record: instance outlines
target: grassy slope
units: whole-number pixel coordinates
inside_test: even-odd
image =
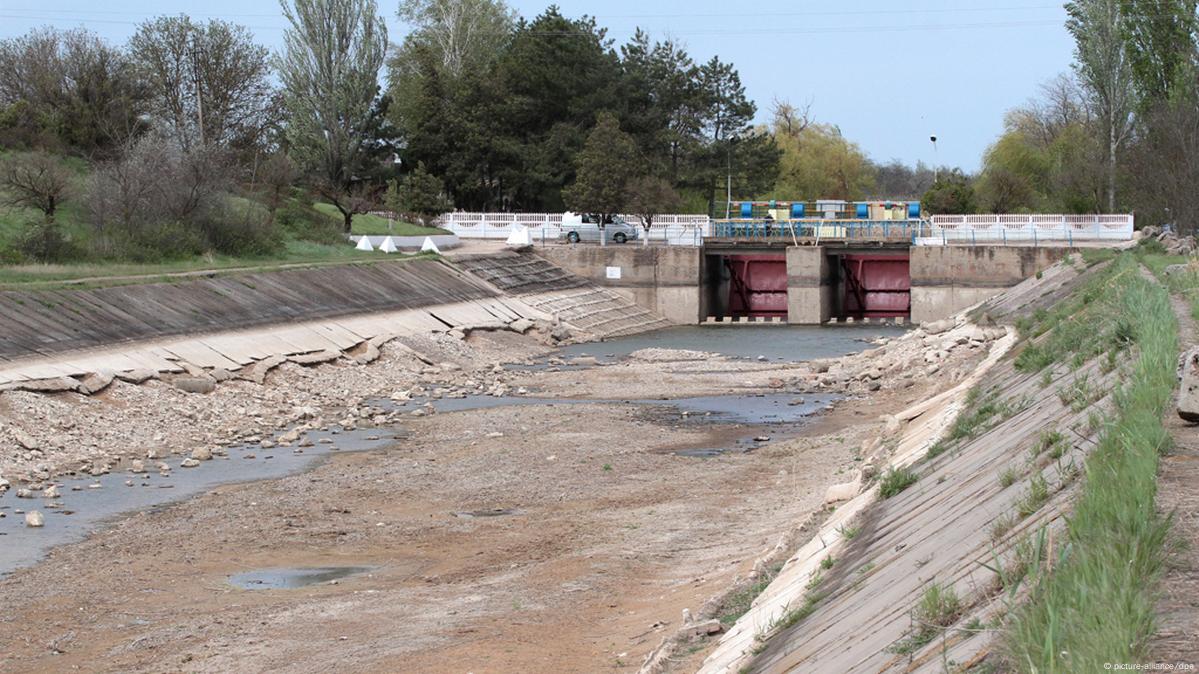
[[[369,214],[358,214],[353,217],[352,226],[352,233],[360,235],[383,235],[392,234],[398,236],[420,236],[444,234],[447,232],[438,228],[426,227],[403,221],[396,221],[392,223],[392,229],[389,231],[387,218]],[[318,203],[314,205],[318,211],[335,218],[340,222],[342,217],[335,207],[330,204]]]
[[[1170,440],[1160,421],[1175,384],[1175,365],[1178,352],[1177,326],[1164,289],[1140,276],[1137,260],[1125,253],[1101,276],[1075,296],[1103,302],[1111,320],[1129,326],[1137,356],[1117,395],[1115,416],[1086,463],[1086,478],[1068,525],[1067,541],[1057,553],[1058,563],[1053,570],[1034,579],[1028,602],[1014,611],[1004,636],[1011,665],[1021,671],[1042,673],[1103,671],[1105,663],[1142,662],[1147,641],[1153,632],[1155,588],[1160,574],[1169,522],[1154,510],[1158,455]],[[1070,330],[1071,317],[1051,314],[1038,317],[1032,327],[1036,332]],[[1068,345],[1051,335],[1050,341],[1063,345],[1055,363],[1071,356]]]
[[[377,252],[361,252],[348,245],[337,243],[319,243],[301,239],[284,230],[282,248],[272,255],[249,257],[222,255],[203,255],[185,259],[143,264],[103,260],[85,260],[64,264],[38,264],[0,265],[0,286],[14,287],[29,284],[56,284],[76,280],[143,276],[154,281],[165,275],[195,271],[243,268],[266,269],[287,265],[348,262],[382,259],[387,255]],[[55,221],[69,237],[85,247],[93,234],[84,205],[78,195],[83,193],[88,174],[87,163],[75,158],[64,158],[62,162],[76,174],[76,184],[69,199],[58,210]],[[0,207],[0,250],[18,242],[30,225],[41,220],[41,212],[26,208]],[[354,217],[355,233],[387,233],[387,219],[376,216],[359,215]],[[442,234],[443,230],[416,226],[409,223],[396,223],[394,233],[398,235]],[[315,207],[319,213],[330,216],[331,227],[340,229],[340,217],[331,205],[318,203]],[[261,204],[242,197],[230,197],[231,202],[241,207],[262,209]],[[127,278],[120,282],[133,282]]]

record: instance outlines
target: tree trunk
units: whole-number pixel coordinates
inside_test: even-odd
[[[353,211],[343,211],[344,229],[344,233],[348,235],[352,232],[352,223]]]
[[[1116,125],[1114,117],[1109,120],[1108,186],[1108,213],[1115,213],[1116,205],[1116,152],[1117,148],[1116,129]]]

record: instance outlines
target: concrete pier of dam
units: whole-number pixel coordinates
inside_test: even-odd
[[[681,324],[701,323],[713,317],[724,320],[769,315],[793,325],[808,325],[876,316],[921,323],[944,319],[963,309],[986,300],[1032,276],[1069,255],[1078,252],[1078,248],[1028,245],[984,246],[912,246],[905,244],[876,246],[817,245],[803,246],[550,246],[537,248],[535,253],[559,267],[620,294],[645,309]]]

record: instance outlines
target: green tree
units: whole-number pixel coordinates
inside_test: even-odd
[[[1089,93],[1090,103],[1105,133],[1107,149],[1107,210],[1113,213],[1116,208],[1117,172],[1118,152],[1131,131],[1135,94],[1133,89],[1132,74],[1124,43],[1124,19],[1121,9],[1122,0],[1074,0],[1064,5],[1069,17],[1065,25],[1075,39],[1075,70]]]
[[[874,187],[875,168],[857,145],[844,138],[836,126],[812,123],[805,115],[797,117],[793,108],[789,104],[781,103],[776,106],[772,135],[782,151],[778,178],[774,186],[774,192],[781,197],[789,199],[833,199],[854,200],[864,198]]]
[[[383,63],[387,46],[386,26],[373,0],[294,0],[294,5],[283,4],[283,10],[290,24],[284,35],[284,52],[275,62],[285,90],[284,98],[288,119],[286,138],[292,155],[298,163],[309,171],[318,193],[333,204],[343,216],[344,231],[351,231],[353,214],[369,209],[368,187],[362,184],[362,175],[380,118],[376,102],[378,72]]]
[[[1145,110],[1156,102],[1169,100],[1177,96],[1189,96],[1194,94],[1194,62],[1196,55],[1195,35],[1196,31],[1196,0],[1120,0],[1123,18],[1122,25],[1126,51],[1134,85],[1139,95],[1141,109]]]
[[[402,49],[412,48],[418,45],[429,48],[435,54],[440,71],[451,78],[461,77],[468,70],[486,68],[506,43],[515,22],[515,14],[502,0],[401,0],[397,16],[413,26],[413,30],[406,39]],[[405,58],[399,55],[396,62],[403,63]]]
[[[633,172],[638,170],[641,159],[635,142],[629,134],[621,130],[617,118],[612,113],[602,113],[598,116],[596,126],[588,136],[584,148],[575,158],[577,179],[562,192],[563,200],[572,211],[599,216],[602,244],[604,240],[602,231],[604,224],[626,207],[628,200],[628,188]]]
[[[416,219],[423,225],[427,226],[438,216],[451,210],[453,205],[445,195],[444,184],[441,180],[427,171],[422,162],[410,172],[390,184],[385,201],[388,208],[395,213]]]
[[[646,234],[642,245],[649,246],[649,234],[654,222],[658,215],[675,211],[681,206],[681,199],[668,180],[661,177],[645,174],[630,179],[626,187],[625,210],[639,217]]]
[[[931,215],[944,214],[971,214],[976,212],[975,194],[968,178],[956,169],[949,172],[943,172],[921,199],[923,212]]]

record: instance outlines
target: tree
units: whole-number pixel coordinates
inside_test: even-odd
[[[621,130],[617,118],[610,113],[601,113],[582,150],[575,159],[577,174],[575,182],[563,190],[563,198],[567,206],[575,212],[598,215],[602,243],[604,242],[603,225],[626,206],[631,172],[635,171],[640,159],[636,144],[630,135]]]
[[[19,37],[0,40],[0,130],[17,144],[29,147],[64,148],[87,154],[106,155],[143,129],[140,116],[144,108],[144,94],[125,55],[86,30],[39,29]]]
[[[835,199],[852,200],[864,198],[874,187],[875,168],[858,146],[843,137],[838,128],[830,125],[813,123],[806,118],[795,118],[784,108],[782,118],[777,115],[772,135],[782,151],[778,178],[774,185],[775,192],[789,199]]]
[[[252,36],[246,28],[214,19],[205,24],[194,23],[187,15],[163,16],[141,24],[129,44],[130,56],[148,89],[155,121],[186,151],[209,143],[227,146],[254,146],[271,118],[272,90],[269,82],[270,70],[267,49],[254,43]]]
[[[1075,70],[1087,89],[1091,105],[1104,130],[1107,143],[1107,211],[1115,212],[1116,204],[1118,152],[1131,131],[1134,102],[1132,71],[1126,52],[1124,40],[1125,27],[1121,8],[1122,0],[1076,0],[1066,3],[1065,7],[1069,17],[1066,26],[1075,39]]]
[[[61,160],[41,151],[10,155],[0,163],[0,188],[5,189],[0,194],[0,202],[8,206],[33,208],[43,213],[45,222],[52,223],[57,209],[66,196],[72,185],[72,176]]]
[[[405,39],[405,48],[415,44],[426,46],[436,55],[442,72],[452,78],[457,78],[469,69],[485,67],[505,44],[515,22],[515,14],[502,0],[401,0],[397,16],[414,26],[414,31]]]
[[[272,216],[287,199],[298,176],[296,166],[284,152],[275,152],[266,158],[256,172],[256,178],[259,183],[264,202]]]
[[[922,197],[921,201],[923,211],[931,215],[942,214],[970,214],[976,211],[974,191],[965,175],[959,171],[955,170],[951,172],[943,172],[939,178]]]
[[[1138,223],[1172,223],[1183,233],[1199,232],[1199,202],[1194,197],[1199,191],[1199,110],[1196,106],[1167,102],[1162,102],[1144,113],[1144,129],[1137,143],[1130,148],[1128,160],[1129,176],[1129,194],[1137,208]]]
[[[1141,109],[1146,110],[1157,102],[1194,94],[1194,71],[1197,0],[1120,0],[1122,34],[1133,83],[1139,96]]]
[[[284,34],[284,53],[275,62],[285,89],[284,100],[288,115],[287,138],[292,156],[313,175],[316,189],[342,213],[345,233],[351,232],[353,214],[366,210],[360,176],[371,142],[370,131],[378,122],[376,111],[377,76],[385,56],[387,41],[385,21],[378,15],[375,0],[294,0],[294,5],[282,5],[290,26]]]
[[[422,163],[398,180],[391,182],[385,202],[388,208],[394,213],[413,217],[423,225],[428,226],[438,216],[451,210],[452,204],[445,195],[443,182],[428,172]]]
[[[650,231],[657,216],[677,210],[681,204],[681,198],[668,181],[661,177],[650,175],[642,175],[631,179],[626,187],[626,210],[640,218],[646,234],[642,245],[648,246]]]

